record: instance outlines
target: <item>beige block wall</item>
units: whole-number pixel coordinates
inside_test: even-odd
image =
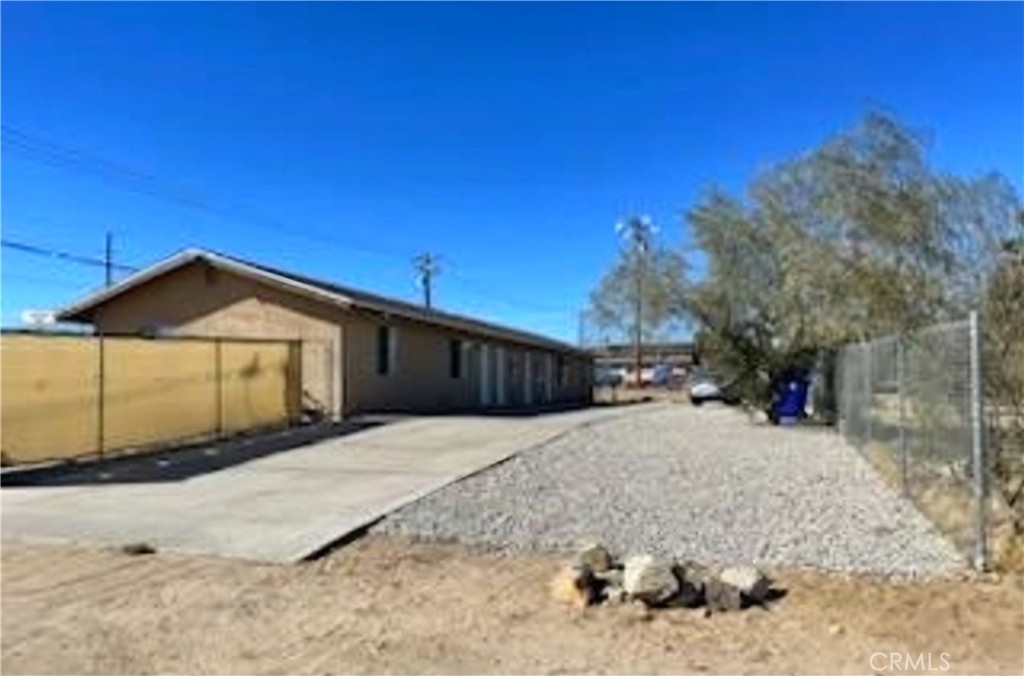
[[[136,450],[231,431],[239,431],[294,422],[298,416],[298,400],[295,343],[278,342],[189,339],[150,340],[141,338],[45,335],[3,335],[0,343],[3,362],[2,397],[0,401],[1,453],[5,465],[72,458],[112,451]]]
[[[342,311],[200,263],[194,263],[125,293],[98,308],[94,321],[96,328],[109,333],[136,333],[144,330],[161,329],[177,335],[285,339],[302,341],[301,362],[304,406],[323,410],[336,416],[342,415],[343,385],[339,366],[343,361],[340,318]]]
[[[75,337],[56,337],[44,340],[29,336],[3,336],[0,340],[0,358],[2,365],[0,388],[0,447],[5,463],[30,463],[62,457],[73,457],[98,452],[100,443],[99,409],[99,342]]]

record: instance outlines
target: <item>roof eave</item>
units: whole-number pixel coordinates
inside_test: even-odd
[[[590,356],[585,350],[553,339],[501,327],[489,327],[485,321],[480,323],[441,314],[433,316],[430,312],[389,306],[328,291],[204,249],[191,248],[181,251],[151,266],[130,275],[110,286],[88,295],[57,311],[57,320],[78,323],[89,323],[94,320],[95,310],[109,300],[131,289],[186,265],[199,261],[264,283],[268,283],[294,293],[298,292],[322,302],[345,308],[357,308],[383,316],[394,316],[425,323],[445,326],[471,334],[479,334],[510,342],[537,346],[562,352]]]
[[[177,253],[153,265],[126,277],[112,285],[85,297],[58,311],[56,315],[59,321],[86,323],[92,321],[95,309],[114,297],[131,289],[186,265],[200,261],[265,283],[269,282],[292,291],[299,290],[324,302],[346,307],[353,305],[351,299],[340,294],[331,293],[263,270],[259,270],[203,249],[188,249]]]

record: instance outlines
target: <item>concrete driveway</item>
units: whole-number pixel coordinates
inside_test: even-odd
[[[260,440],[234,441],[238,447],[225,450],[221,445],[85,467],[37,481],[5,476],[2,494],[2,537],[112,544],[146,541],[161,550],[280,562],[301,561],[357,531],[395,509],[524,450],[545,443],[578,426],[625,413],[624,409],[592,409],[530,417],[433,417],[405,419],[341,436],[309,441],[310,431],[301,429],[284,434],[285,444],[261,451]]]

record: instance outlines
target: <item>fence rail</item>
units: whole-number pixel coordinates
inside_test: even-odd
[[[991,469],[985,446],[981,357],[982,348],[976,313],[965,320],[937,325],[899,337],[888,337],[845,346],[839,353],[836,365],[839,429],[884,474],[896,482],[929,518],[969,555],[975,568],[984,569],[988,562],[987,535],[989,528],[987,509]]]
[[[3,464],[19,464],[59,460],[153,446],[192,438],[209,437],[293,422],[299,417],[301,402],[301,355],[297,341],[258,341],[212,338],[158,338],[24,334],[4,334],[0,340],[3,367],[0,406]]]

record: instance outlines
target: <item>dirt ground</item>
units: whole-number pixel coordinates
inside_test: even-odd
[[[470,552],[458,546],[414,544],[381,537],[366,537],[314,563],[286,566],[168,555],[131,556],[110,550],[5,542],[2,554],[2,673],[37,673],[871,673],[893,672],[889,653],[908,654],[927,672],[929,653],[932,673],[1024,673],[1024,582],[1020,579],[902,583],[792,571],[774,571],[778,586],[789,592],[769,610],[755,609],[706,617],[698,610],[647,611],[636,607],[594,607],[576,612],[549,599],[548,583],[561,563],[553,558],[498,558]]]

